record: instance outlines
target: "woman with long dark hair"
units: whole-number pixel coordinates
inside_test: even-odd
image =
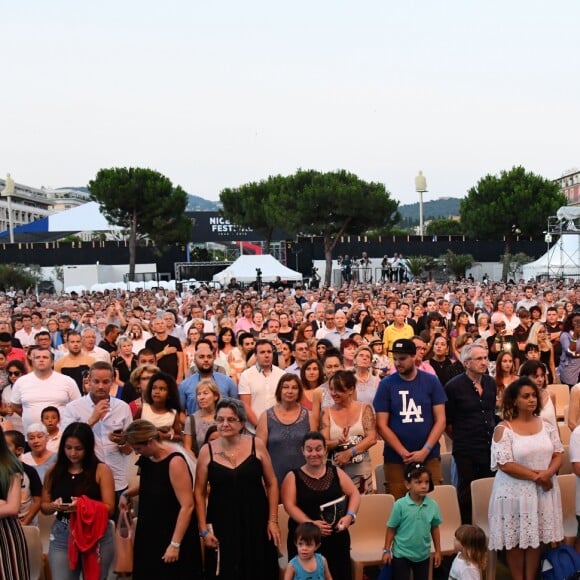
[[[30,576],[28,565],[28,557],[26,541],[18,516],[21,500],[21,486],[23,470],[21,463],[9,450],[2,430],[0,430],[0,578],[19,580],[28,580]]]
[[[114,554],[113,538],[108,522],[115,509],[115,498],[114,481],[110,468],[97,459],[94,449],[95,443],[93,431],[86,423],[75,422],[68,425],[62,436],[55,465],[50,469],[45,478],[41,502],[41,511],[48,515],[56,513],[56,518],[51,530],[51,537],[48,556],[53,580],[74,580],[79,579],[82,571],[84,577],[107,579]],[[80,539],[76,533],[77,525],[77,511],[82,511],[84,533]],[[92,520],[92,526],[86,526],[86,519],[90,513]],[[78,541],[82,541],[82,551]]]

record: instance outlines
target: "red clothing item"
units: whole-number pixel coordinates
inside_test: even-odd
[[[8,363],[14,360],[18,360],[19,361],[26,365],[26,353],[23,349],[12,347],[10,352],[6,353],[6,359],[7,363]]]
[[[100,554],[98,548],[98,543],[106,533],[108,525],[108,508],[103,502],[93,500],[84,495],[77,499],[76,512],[71,513],[68,551],[71,570],[76,569],[79,557],[82,553],[82,567],[84,580],[99,580],[101,569]]]

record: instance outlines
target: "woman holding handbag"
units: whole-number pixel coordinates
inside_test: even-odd
[[[377,438],[374,412],[370,405],[354,400],[356,389],[356,377],[352,371],[339,371],[329,380],[329,389],[334,405],[325,409],[323,413],[321,431],[326,440],[328,448],[332,453],[332,462],[345,471],[361,494],[372,494],[372,466],[368,449],[376,444]]]

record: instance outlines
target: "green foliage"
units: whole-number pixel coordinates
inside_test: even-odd
[[[40,268],[37,266],[27,266],[19,264],[0,264],[0,288],[5,291],[12,287],[18,290],[23,290],[34,289],[37,284],[41,281]]]
[[[456,278],[460,279],[465,277],[466,269],[472,266],[474,262],[473,256],[469,254],[456,254],[450,250],[447,250],[446,254],[441,256],[440,260],[444,262],[448,270],[454,274]]]
[[[78,243],[83,241],[81,237],[78,235],[74,234],[70,234],[60,239],[59,241],[66,242]]]
[[[426,226],[426,235],[464,235],[463,227],[460,221],[447,218],[434,219]]]
[[[407,265],[410,272],[414,277],[420,276],[424,269],[427,263],[427,258],[424,256],[413,256],[406,258]]]
[[[245,184],[237,188],[225,188],[220,194],[220,200],[223,206],[222,212],[225,218],[238,225],[254,229],[264,236],[266,240],[266,253],[268,253],[272,235],[274,229],[281,221],[279,213],[276,209],[276,201],[283,178],[279,176],[270,176],[265,180]]]
[[[470,189],[466,198],[461,201],[460,211],[461,221],[467,235],[481,239],[491,239],[512,235],[513,226],[517,226],[524,236],[539,237],[546,226],[547,218],[555,214],[558,208],[567,203],[557,184],[542,177],[526,171],[522,166],[503,171],[498,175],[488,175],[479,180],[476,186]]]
[[[249,183],[238,188],[223,190],[220,195],[224,215],[239,225],[256,229],[269,240],[274,227],[279,227],[290,234],[323,236],[327,265],[325,283],[330,283],[332,252],[340,236],[348,234],[361,235],[373,230],[381,229],[387,231],[398,221],[398,202],[392,199],[383,184],[364,181],[344,170],[324,173],[312,170],[299,170],[292,176],[270,176],[265,181]]]
[[[324,237],[324,246],[326,262],[325,283],[330,284],[332,261],[332,252],[339,238],[345,234],[361,235],[374,228],[391,228],[399,219],[398,202],[393,200],[383,184],[375,182],[365,182],[355,175],[344,170],[322,173],[311,170],[298,170],[295,174],[287,179],[280,191],[277,207],[282,208],[281,213],[283,217],[286,231],[291,233],[320,236]]]
[[[509,276],[509,278],[516,279],[521,272],[524,265],[533,261],[535,259],[522,252],[514,254],[506,254],[501,256],[501,259],[504,265],[506,272],[506,276]]]
[[[188,241],[192,224],[184,214],[187,203],[187,195],[180,186],[174,187],[170,180],[158,172],[144,168],[123,168],[101,169],[89,184],[90,199],[98,202],[109,222],[129,231],[130,266],[129,279],[134,280],[135,261],[137,234],[146,235],[158,245]]]

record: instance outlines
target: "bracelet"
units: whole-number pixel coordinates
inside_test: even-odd
[[[205,529],[205,530],[199,533],[199,537],[203,539],[208,535],[209,535],[210,531],[209,529]]]
[[[357,521],[356,520],[357,514],[355,512],[351,511],[347,511],[346,514],[347,515],[351,516],[353,523]]]
[[[357,454],[355,446],[351,447],[351,449],[352,457],[354,458]]]
[[[424,448],[426,448],[430,453],[433,449],[433,447],[427,443],[425,443]]]
[[[392,554],[392,550],[389,548],[384,548],[383,550],[383,554],[387,554],[391,555]]]
[[[170,544],[170,546],[174,548],[179,549],[181,544],[179,542],[171,541]]]
[[[121,493],[121,496],[126,498],[128,500],[132,499],[131,498],[131,497],[126,491]]]
[[[279,524],[277,517],[276,519],[272,518],[268,520],[270,521],[268,522],[278,525],[278,522]]]

